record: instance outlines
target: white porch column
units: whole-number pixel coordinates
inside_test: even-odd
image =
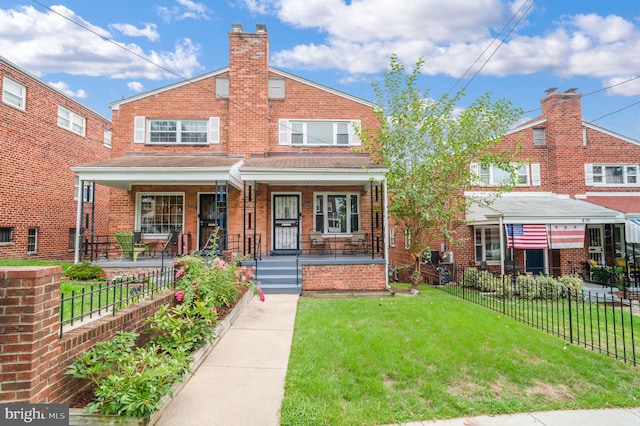
[[[76,230],[74,252],[74,262],[75,264],[79,263],[80,247],[81,235],[80,233],[82,220],[81,213],[84,194],[83,188],[84,186],[84,181],[80,179],[79,181],[78,192],[76,224]]]

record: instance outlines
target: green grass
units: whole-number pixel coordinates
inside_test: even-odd
[[[640,369],[563,341],[483,307],[462,300],[432,288],[424,288],[418,297],[334,299],[300,298],[282,408],[281,425],[374,425],[484,414],[499,414],[543,410],[637,406],[640,395]]]
[[[52,261],[44,260],[37,260],[5,259],[0,259],[0,267],[5,266],[62,266],[63,270],[63,274],[66,272],[67,268],[73,265],[73,262]]]

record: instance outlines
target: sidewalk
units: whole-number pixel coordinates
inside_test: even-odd
[[[278,425],[297,306],[299,296],[287,294],[268,294],[264,304],[255,296],[249,303],[182,390],[170,402],[155,425],[160,426],[274,426]],[[598,426],[606,425],[625,426],[640,426],[640,408],[589,410],[571,410],[523,413],[508,415],[467,417],[444,420],[428,420],[404,423],[403,426]],[[346,418],[344,425],[350,424]]]
[[[216,425],[235,426],[278,426],[281,402],[284,394],[284,387],[299,295],[279,294],[268,294],[265,302],[260,302],[259,297],[254,297],[244,309],[238,318],[184,387],[175,397],[157,422],[156,426],[212,426]]]

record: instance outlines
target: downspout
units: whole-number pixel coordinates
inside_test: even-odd
[[[389,262],[388,229],[388,223],[387,188],[386,178],[382,180],[383,186],[383,197],[382,201],[383,205],[383,230],[384,234],[383,237],[385,257],[385,286],[388,290],[390,288],[389,283]]]
[[[504,245],[504,228],[503,219],[501,216],[499,219],[499,227],[500,243],[501,257],[500,255],[501,263],[501,276],[504,276],[505,269],[504,268],[504,254],[506,253]]]
[[[77,206],[76,227],[75,243],[74,252],[74,263],[77,264],[80,262],[80,248],[81,234],[80,232],[81,228],[82,212],[81,214],[82,200],[83,192],[81,188],[83,187],[84,183],[82,180],[79,180],[79,185]]]

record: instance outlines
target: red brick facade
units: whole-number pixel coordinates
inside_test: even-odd
[[[23,109],[4,101],[0,103],[1,176],[0,197],[0,228],[12,234],[9,241],[0,243],[0,258],[24,258],[73,259],[73,253],[70,249],[70,230],[76,228],[77,202],[74,198],[74,174],[71,167],[108,158],[111,150],[105,146],[105,130],[112,130],[110,121],[61,93],[25,71],[0,58],[0,85],[4,85],[5,77],[27,90]],[[96,206],[95,226],[98,233],[106,234],[108,215],[108,188],[98,187],[95,198]],[[81,136],[58,125],[58,105],[85,118],[85,134]],[[35,251],[28,249],[29,229],[37,230],[37,243]]]

